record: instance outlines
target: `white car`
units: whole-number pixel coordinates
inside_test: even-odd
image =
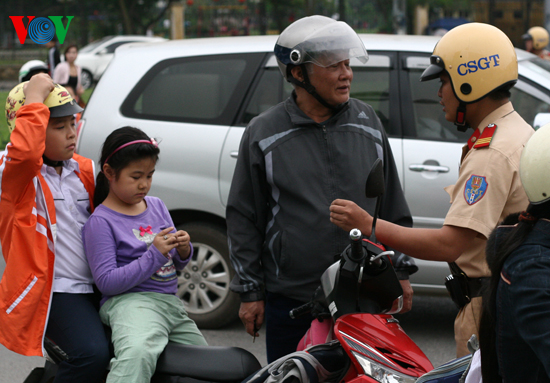
[[[121,45],[134,42],[156,42],[165,41],[166,39],[159,37],[152,37],[136,35],[122,35],[118,36],[108,36],[93,42],[85,46],[79,50],[75,64],[82,68],[81,83],[85,89],[89,88],[94,82],[99,80],[113,56],[115,49]]]
[[[202,327],[218,327],[235,319],[240,299],[228,289],[233,274],[228,255],[225,220],[225,208],[242,134],[247,123],[256,115],[288,97],[292,88],[281,76],[272,51],[278,36],[254,36],[180,40],[156,44],[134,44],[120,48],[95,90],[83,114],[77,152],[97,161],[103,141],[112,130],[127,125],[139,127],[150,136],[162,139],[160,157],[150,194],[163,198],[177,227],[188,230],[197,251],[192,261],[179,277],[179,293],[191,317]],[[429,64],[429,57],[437,41],[436,36],[361,35],[370,57],[366,65],[352,59],[354,74],[351,92],[353,97],[363,100],[373,106],[387,131],[401,181],[416,227],[438,228],[442,225],[449,206],[449,196],[443,189],[457,180],[461,148],[472,132],[459,133],[454,125],[446,121],[437,94],[439,81],[419,82],[419,76]],[[532,125],[536,114],[550,111],[550,75],[540,58],[518,49],[520,80],[512,90],[512,100],[517,111]],[[416,260],[420,270],[410,278],[416,294],[447,294],[443,280],[449,273],[447,263]]]

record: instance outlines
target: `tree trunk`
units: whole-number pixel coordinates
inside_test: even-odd
[[[346,1],[344,0],[339,0],[338,5],[339,20],[342,21],[346,22]]]
[[[124,28],[126,34],[133,34],[134,32],[132,26],[132,25],[128,11],[125,3],[124,0],[119,0],[119,5],[123,20],[123,24]]]

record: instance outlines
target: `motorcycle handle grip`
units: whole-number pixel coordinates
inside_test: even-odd
[[[351,250],[350,257],[352,260],[357,261],[361,260],[363,258],[362,235],[361,231],[359,229],[355,228],[350,231],[349,236],[351,246]]]
[[[290,310],[289,314],[292,319],[295,319],[306,314],[311,312],[313,308],[313,302],[308,302],[298,307],[291,310]]]

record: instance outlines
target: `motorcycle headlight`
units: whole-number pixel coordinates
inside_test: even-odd
[[[352,351],[353,354],[363,368],[365,374],[375,379],[379,382],[384,383],[414,383],[417,379],[417,377],[402,374],[372,360],[356,352]]]

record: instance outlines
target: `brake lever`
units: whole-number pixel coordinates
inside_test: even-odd
[[[371,263],[379,259],[383,256],[391,256],[395,255],[395,252],[390,250],[386,251],[385,251],[370,259]]]

